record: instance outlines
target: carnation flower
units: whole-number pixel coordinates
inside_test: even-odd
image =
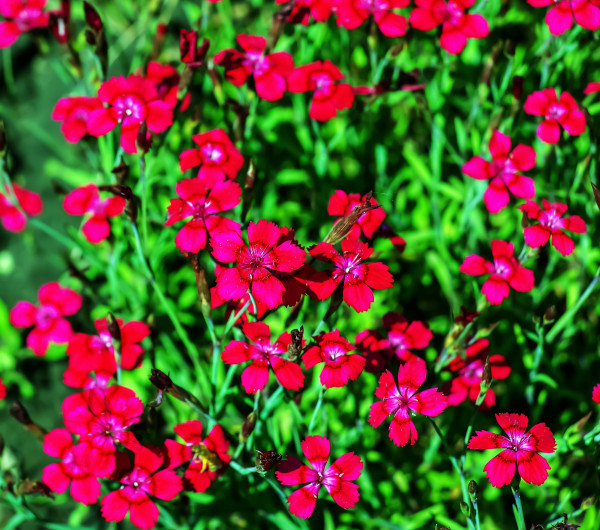
[[[593,388],[592,397],[592,399],[595,403],[600,404],[600,383]]]
[[[409,7],[410,0],[338,0],[334,2],[337,21],[337,25],[349,30],[355,29],[365,22],[370,15],[373,15],[375,22],[383,34],[389,37],[398,37],[402,36],[406,33],[408,25],[405,17],[395,13],[391,10]]]
[[[427,347],[433,336],[427,324],[420,321],[413,321],[409,323],[405,317],[396,313],[390,312],[383,317],[383,324],[388,333],[387,348],[392,352],[401,360],[405,362],[411,361],[424,362],[422,359],[414,355],[411,351],[413,349],[423,349]]]
[[[17,41],[21,34],[40,27],[48,26],[49,14],[42,11],[48,0],[2,0],[0,3],[0,14],[8,20],[0,21],[0,48],[8,48]]]
[[[172,109],[176,107],[178,100],[178,89],[180,77],[176,69],[172,66],[168,64],[163,64],[155,61],[151,61],[147,64],[145,79],[151,82],[155,87],[157,94],[157,98],[163,101]],[[180,110],[185,110],[183,103]]]
[[[1,377],[0,380],[0,401],[6,398],[6,386],[3,384],[2,379]]]
[[[289,23],[307,26],[311,17],[317,22],[321,22],[325,21],[330,17],[332,10],[332,0],[292,0],[293,2],[288,16],[286,20]],[[286,4],[290,4],[289,0],[275,0],[276,5]]]
[[[12,232],[19,232],[25,229],[27,221],[27,215],[32,216],[37,216],[43,211],[43,204],[39,195],[20,186],[12,182],[12,193],[8,185],[5,188],[5,195],[0,191],[0,219],[5,229]],[[14,205],[10,198],[13,192],[20,208]]]
[[[340,216],[336,220],[334,224],[350,214],[356,206],[363,204],[367,198],[367,194],[361,198],[360,194],[348,194],[342,190],[337,190],[330,198],[328,206],[328,214],[331,216]],[[348,235],[350,237],[358,239],[362,231],[367,238],[371,239],[379,228],[386,216],[384,209],[380,207],[369,210],[360,216],[358,220],[352,227]],[[369,202],[373,205],[379,204],[375,199],[371,198]]]
[[[593,0],[528,0],[529,4],[534,7],[546,7],[552,5],[553,7],[546,13],[545,20],[552,35],[560,35],[572,27],[573,20],[582,27],[593,31],[600,28],[600,10]]]
[[[67,141],[71,143],[77,143],[87,134],[89,134],[88,122],[90,114],[95,110],[103,108],[102,101],[96,97],[78,96],[80,97],[70,97],[60,98],[53,109],[51,116],[53,120],[62,122],[60,129]]]
[[[596,92],[600,91],[600,82],[589,82],[584,91],[584,94],[588,95]]]

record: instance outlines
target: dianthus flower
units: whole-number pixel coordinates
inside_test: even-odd
[[[408,25],[405,17],[394,12],[391,10],[404,8],[409,6],[410,0],[336,0],[334,3],[338,26],[350,30],[355,29],[362,24],[372,15],[377,25],[383,34],[389,37],[398,37],[402,36],[406,33]]]
[[[0,3],[0,14],[8,20],[0,21],[0,48],[7,48],[16,42],[21,34],[37,28],[48,26],[49,13],[43,12],[43,9],[46,4],[47,0],[2,0]]]
[[[562,231],[565,230],[577,233],[585,233],[587,229],[585,222],[578,216],[574,216],[562,217],[567,209],[567,205],[562,203],[551,203],[544,199],[542,199],[542,209],[534,201],[528,201],[517,208],[523,212],[530,218],[539,221],[539,224],[529,226],[524,229],[524,235],[525,243],[532,248],[537,248],[546,244],[550,239],[553,246],[564,256],[570,255],[573,251],[575,245],[572,239]]]
[[[131,75],[127,77],[121,76],[111,78],[102,84],[98,92],[98,98],[109,106],[91,112],[88,121],[88,132],[97,137],[105,135],[114,129],[117,125],[121,125],[121,146],[126,153],[137,153],[136,141],[140,127],[144,122],[148,129],[147,138],[150,138],[150,131],[159,133],[167,129],[172,123],[172,108],[160,98],[156,88],[154,82],[137,75]]]
[[[593,31],[600,28],[600,9],[595,5],[593,0],[528,0],[529,4],[534,7],[546,7],[552,5],[554,6],[546,13],[545,20],[552,35],[560,35],[572,27],[573,20],[582,27]]]
[[[543,484],[548,476],[549,464],[538,452],[553,453],[556,449],[556,444],[552,432],[542,423],[536,425],[526,432],[528,421],[527,417],[521,414],[504,413],[495,415],[498,423],[508,436],[499,435],[486,431],[477,431],[468,444],[468,449],[488,449],[503,448],[504,450],[494,457],[485,465],[484,470],[491,484],[498,488],[510,484],[517,469],[520,476],[527,483],[538,485]]]
[[[580,135],[585,131],[586,125],[586,120],[585,113],[580,110],[579,106],[573,97],[567,92],[563,91],[559,100],[555,88],[548,88],[541,91],[536,91],[532,94],[528,96],[524,106],[524,110],[527,114],[544,117],[537,130],[537,134],[540,139],[547,143],[553,144],[559,141],[561,132],[559,127],[562,126],[569,135]]]
[[[354,96],[351,86],[346,83],[336,83],[345,78],[337,66],[327,60],[325,61],[318,61],[298,67],[288,76],[288,90],[294,93],[314,92],[309,112],[311,118],[320,121],[330,120],[336,116],[338,111],[352,107],[354,100]]]
[[[205,179],[211,183],[228,178],[234,181],[244,162],[242,155],[235,147],[223,129],[216,129],[197,135],[192,136],[192,140],[200,147],[184,151],[180,155],[180,170],[184,172],[199,165],[201,166],[197,177]]]
[[[155,61],[151,61],[147,64],[145,79],[153,83],[157,92],[157,98],[163,101],[172,109],[176,107],[178,99],[178,88],[180,77],[176,69],[172,66],[168,64],[163,64]],[[181,110],[185,110],[183,103]]]
[[[340,216],[336,220],[334,224],[344,217],[349,215],[355,207],[364,203],[368,195],[365,195],[361,198],[360,194],[348,194],[342,190],[337,190],[330,198],[328,206],[328,214],[331,216]],[[380,207],[369,210],[360,216],[358,220],[352,227],[348,235],[350,237],[358,239],[362,231],[367,238],[371,239],[379,228],[386,216],[384,209]],[[379,204],[375,199],[371,198],[369,202],[373,205]]]
[[[293,57],[287,52],[278,52],[265,55],[266,42],[265,37],[242,34],[235,37],[243,52],[230,48],[221,51],[214,57],[214,63],[225,67],[225,78],[237,87],[245,83],[249,76],[253,76],[256,92],[259,97],[268,101],[275,101],[282,98],[286,89],[286,78],[294,69]]]
[[[311,17],[317,22],[321,22],[325,21],[330,17],[332,10],[332,4],[331,0],[294,0],[291,10],[287,18],[287,23],[298,24],[296,23],[307,26]],[[275,0],[276,5],[289,4],[289,0]]]
[[[489,34],[489,26],[487,21],[483,16],[476,14],[467,14],[463,11],[475,4],[475,0],[415,0],[416,6],[411,13],[409,20],[410,25],[415,28],[424,31],[432,30],[442,24],[442,33],[440,39],[441,47],[452,54],[459,54],[464,48],[469,38],[483,39]]]
[[[6,386],[3,384],[2,379],[1,377],[0,379],[0,400],[3,400],[6,396]]]
[[[331,332],[322,334],[316,338],[318,344],[309,348],[302,357],[306,369],[310,369],[320,363],[326,363],[320,375],[321,384],[327,388],[338,387],[342,387],[346,385],[349,380],[356,380],[363,371],[365,363],[365,358],[357,354],[347,354],[351,351],[356,349],[346,339],[340,336],[340,332],[336,329]]]
[[[304,375],[299,365],[283,358],[287,353],[288,347],[291,343],[291,335],[285,331],[273,344],[271,340],[271,334],[269,326],[262,322],[248,322],[242,326],[242,331],[251,342],[251,344],[238,340],[234,340],[229,343],[221,354],[221,358],[227,365],[240,364],[251,361],[242,374],[241,380],[246,392],[252,394],[265,387],[269,378],[269,366],[279,382],[286,389],[297,390],[303,386],[304,380]]]
[[[88,122],[90,114],[94,111],[103,108],[102,102],[98,97],[79,96],[77,97],[70,97],[60,98],[53,109],[51,116],[52,120],[62,122],[60,129],[66,140],[71,143],[77,143],[87,134],[89,134]]]
[[[483,196],[485,205],[490,213],[495,214],[505,208],[509,202],[509,190],[514,196],[525,199],[531,199],[535,194],[535,184],[533,179],[524,176],[519,173],[534,168],[536,161],[536,152],[532,147],[521,144],[517,145],[511,153],[511,140],[509,136],[503,134],[495,130],[489,142],[489,150],[492,157],[492,163],[477,155],[463,165],[462,170],[469,177],[479,180],[491,180]]]
[[[447,397],[435,388],[416,393],[427,377],[425,363],[412,361],[400,366],[398,374],[398,384],[397,386],[390,371],[386,370],[380,377],[378,386],[375,395],[384,401],[377,401],[371,405],[368,421],[373,428],[377,428],[389,415],[393,414],[389,429],[389,437],[396,446],[405,446],[409,441],[412,446],[418,438],[417,431],[409,415],[409,411],[432,417],[441,414],[447,405]]]
[[[136,527],[142,529],[150,529],[154,527],[159,517],[159,509],[149,496],[157,497],[162,500],[171,500],[179,494],[182,488],[181,478],[171,469],[160,469],[163,464],[164,457],[156,454],[146,447],[138,446],[134,452],[134,466],[120,478],[121,485],[119,489],[108,494],[101,500],[101,509],[103,518],[109,522],[123,520],[129,511],[130,522]]]
[[[314,510],[321,486],[325,487],[337,504],[344,509],[353,508],[358,501],[359,496],[358,487],[353,481],[357,480],[360,476],[363,464],[359,456],[352,452],[342,455],[331,466],[326,467],[330,453],[330,441],[322,436],[307,436],[301,443],[302,450],[310,465],[302,465],[298,459],[292,459],[288,457],[288,461],[281,463],[276,474],[278,480],[284,485],[307,484],[289,496],[288,501],[290,512],[299,518],[306,519],[310,517]]]
[[[593,388],[592,397],[592,399],[595,403],[600,404],[600,383]]]
[[[185,441],[185,445],[175,441],[167,439],[165,443],[168,453],[170,463],[169,467],[174,468],[189,461],[184,477],[190,481],[195,492],[204,492],[217,477],[222,475],[229,465],[232,457],[227,454],[229,447],[229,443],[226,439],[220,425],[215,425],[206,438],[202,438],[202,423],[198,420],[192,420],[175,426],[174,431]]]
[[[299,269],[306,260],[305,251],[287,238],[287,233],[271,222],[262,219],[256,223],[250,223],[248,230],[248,244],[246,245],[239,234],[233,232],[217,233],[211,240],[212,254],[218,260],[224,263],[236,263],[237,266],[223,270],[217,278],[217,290],[222,299],[229,300],[240,298],[250,289],[257,302],[262,302],[270,309],[281,306],[285,284],[275,276],[276,272],[290,273]]]
[[[393,278],[389,271],[387,266],[380,262],[370,263],[362,263],[374,252],[368,245],[357,240],[347,238],[341,241],[342,255],[339,254],[331,244],[322,242],[315,246],[309,253],[318,260],[332,263],[334,268],[316,273],[311,279],[311,285],[313,290],[321,300],[328,299],[339,285],[343,285],[343,299],[347,304],[358,312],[367,311],[374,300],[372,289],[380,290],[392,287],[393,283]]]
[[[241,235],[241,228],[239,223],[216,214],[235,208],[240,203],[241,190],[238,184],[230,180],[213,182],[207,179],[191,178],[176,183],[176,192],[180,199],[171,199],[167,212],[167,218],[163,226],[168,226],[191,217],[175,237],[175,245],[183,252],[197,253],[206,246],[207,236],[214,237],[217,233],[226,232],[234,232]]]
[[[75,314],[80,309],[82,302],[81,296],[73,290],[63,287],[56,282],[50,282],[40,287],[38,293],[39,307],[29,302],[20,301],[10,310],[10,323],[15,327],[22,328],[34,326],[32,330],[27,337],[26,344],[36,355],[41,356],[45,355],[50,342],[59,343],[64,343],[69,341],[73,334],[70,323],[63,317]]]
[[[467,256],[460,267],[460,272],[473,276],[490,274],[489,278],[484,282],[481,291],[491,305],[499,305],[509,294],[509,286],[519,292],[530,292],[534,286],[534,278],[533,271],[525,268],[514,256],[514,244],[499,240],[492,240],[491,245],[494,262],[492,263],[477,255]]]
[[[415,321],[409,322],[405,317],[395,313],[390,312],[383,316],[383,324],[388,333],[387,345],[390,351],[394,353],[399,359],[405,362],[411,361],[424,362],[423,360],[412,353],[411,349],[423,349],[427,347],[433,336],[427,324],[420,321]]]
[[[596,92],[600,91],[600,82],[589,82],[584,91],[584,94],[588,95]]]
[[[88,185],[77,188],[65,196],[63,202],[63,207],[66,213],[75,216],[90,214],[92,215],[83,223],[82,230],[85,237],[90,243],[97,244],[105,240],[110,235],[110,225],[108,221],[108,217],[115,217],[119,215],[124,211],[126,204],[126,200],[120,197],[112,196],[104,200],[100,199],[98,186],[89,183]]]
[[[367,329],[362,331],[356,335],[354,342],[358,351],[362,353],[366,360],[365,371],[372,373],[381,373],[385,368],[393,353],[389,347],[389,343],[387,339],[383,339],[379,332],[371,329]]]
[[[39,195],[20,186],[12,182],[12,192],[8,186],[5,187],[5,195],[0,191],[0,219],[5,229],[12,232],[19,232],[25,229],[27,221],[27,215],[32,216],[37,216],[43,211],[43,204]],[[13,192],[20,209],[15,206],[9,197],[13,196]]]

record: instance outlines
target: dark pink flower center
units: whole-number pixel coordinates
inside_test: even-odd
[[[320,92],[324,95],[329,95],[333,90],[333,85],[334,81],[328,73],[322,72],[317,73],[313,74],[311,79],[314,84],[315,88],[315,92]]]
[[[253,359],[262,360],[269,363],[272,356],[279,356],[286,351],[280,347],[277,343],[273,344],[266,338],[259,337],[254,343],[251,347],[251,355]]]
[[[26,8],[19,12],[14,21],[21,32],[25,32],[40,26],[40,22],[39,19],[43,11],[33,8]]]
[[[130,122],[143,122],[146,118],[146,105],[143,99],[138,94],[124,94],[117,97],[115,101],[112,104],[117,112],[119,121],[122,122],[126,120]]]
[[[524,432],[516,428],[511,428],[507,431],[508,439],[511,445],[510,449],[516,452],[523,451],[535,451],[535,447],[530,441],[530,434]]]
[[[251,51],[246,53],[245,60],[244,58],[243,64],[248,67],[253,71],[254,75],[259,76],[264,74],[268,70],[270,65],[268,58],[264,56],[261,52],[255,51]]]
[[[403,334],[393,333],[389,333],[389,341],[392,346],[397,350],[403,350],[408,348],[407,339]]]
[[[60,312],[53,306],[47,305],[43,305],[38,308],[36,315],[36,324],[38,328],[42,329],[46,329],[52,325],[56,319],[60,317]]]
[[[359,0],[359,8],[366,10],[373,14],[379,11],[386,11],[390,9],[388,0]]]
[[[128,486],[136,490],[140,490],[147,494],[150,493],[151,487],[150,475],[144,470],[136,467],[132,472],[124,477],[121,481],[123,485],[121,488]]]
[[[475,359],[466,365],[460,370],[460,374],[467,379],[468,379],[470,384],[476,383],[481,379],[483,372],[484,362],[480,359]]]
[[[514,267],[512,263],[508,260],[502,257],[494,259],[494,263],[495,273],[504,279],[510,278],[514,273]]]
[[[541,215],[539,220],[541,225],[550,229],[562,228],[562,222],[561,215],[554,209],[544,211]]]
[[[563,105],[557,102],[553,102],[549,107],[547,111],[546,118],[555,120],[559,121],[567,112]]]
[[[210,162],[214,165],[221,165],[224,161],[225,155],[223,151],[222,146],[218,144],[208,143],[201,147],[202,154],[204,163]]]
[[[453,0],[448,2],[440,2],[435,4],[433,11],[433,15],[436,20],[454,26],[458,26],[463,16],[463,8],[455,3]]]
[[[113,354],[113,348],[112,339],[108,331],[103,331],[98,336],[94,336],[91,341],[91,347],[96,354],[102,354],[106,352]]]
[[[361,257],[357,254],[352,255],[348,254],[344,254],[337,262],[334,270],[332,275],[334,279],[335,279],[341,276],[350,276],[351,278],[355,278],[360,279],[361,275],[353,271],[361,262]]]

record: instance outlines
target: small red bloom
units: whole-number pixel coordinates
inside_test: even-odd
[[[496,415],[496,420],[508,436],[499,435],[486,431],[477,431],[468,444],[468,449],[487,449],[504,448],[504,450],[486,464],[484,470],[491,484],[498,488],[509,484],[512,480],[516,469],[523,480],[528,483],[538,485],[543,484],[547,478],[550,467],[546,459],[539,455],[538,452],[553,453],[556,449],[556,444],[552,432],[542,423],[535,425],[526,433],[528,421],[527,416],[519,414],[504,413]]]
[[[489,26],[487,21],[483,16],[476,14],[467,14],[463,11],[475,4],[475,0],[415,0],[416,6],[411,13],[409,22],[414,28],[424,31],[432,30],[442,24],[442,33],[440,39],[441,47],[452,54],[459,54],[464,48],[469,38],[483,39],[489,34]]]
[[[314,510],[321,486],[325,487],[337,504],[344,509],[354,508],[359,498],[358,486],[353,481],[357,480],[360,476],[363,464],[359,456],[352,452],[342,455],[331,466],[326,467],[330,452],[330,441],[322,436],[307,436],[301,443],[302,450],[310,465],[302,465],[298,459],[288,457],[287,461],[281,463],[276,474],[278,480],[284,485],[294,485],[307,484],[300,489],[291,494],[288,500],[290,512],[299,518],[306,519],[310,517]]]
[[[317,22],[321,22],[325,21],[330,17],[332,10],[332,4],[331,0],[294,0],[292,9],[287,19],[287,22],[294,24],[298,23],[307,27],[311,17]],[[289,3],[289,0],[274,0],[277,5],[285,4]]]
[[[361,198],[360,194],[348,194],[342,190],[337,190],[330,198],[328,206],[328,214],[331,216],[340,216],[336,220],[334,224],[338,222],[341,218],[350,214],[355,207],[364,203],[366,199],[367,195]],[[358,239],[362,231],[367,238],[371,239],[382,223],[386,216],[385,211],[380,207],[368,211],[361,215],[358,220],[353,226],[348,235],[353,238]],[[379,204],[375,199],[371,198],[371,204],[375,206]]]
[[[73,290],[61,286],[56,282],[50,282],[40,287],[38,292],[39,308],[30,302],[22,301],[18,302],[10,311],[10,323],[15,327],[22,328],[35,326],[27,337],[27,345],[36,355],[41,356],[45,355],[50,342],[59,343],[64,343],[69,341],[73,334],[70,323],[63,317],[75,314],[80,309],[82,302],[81,296]]]
[[[30,216],[37,216],[43,211],[43,204],[39,195],[20,186],[12,182],[12,192],[8,186],[5,187],[5,195],[0,191],[0,219],[5,229],[12,232],[19,232],[25,229],[27,218],[26,214]],[[23,212],[20,211],[9,198],[13,194]]]
[[[447,407],[447,398],[441,392],[437,392],[437,388],[429,389],[419,393],[416,392],[426,379],[426,368],[424,362],[409,362],[399,367],[397,386],[390,371],[386,370],[380,377],[378,386],[375,395],[384,401],[376,401],[371,406],[368,420],[373,428],[377,428],[390,414],[394,414],[389,429],[389,437],[396,446],[405,446],[409,441],[412,446],[418,438],[416,429],[409,415],[409,411],[432,417],[439,415]]]
[[[477,255],[467,256],[460,267],[460,272],[470,275],[480,275],[491,274],[483,285],[481,290],[491,305],[499,305],[509,294],[509,286],[520,292],[530,292],[534,286],[534,278],[533,271],[525,268],[514,256],[514,244],[499,240],[492,240],[491,245],[494,262],[492,263]]]
[[[205,38],[199,48],[197,44],[198,40],[198,32],[182,29],[180,33],[180,51],[181,61],[192,68],[198,68],[203,64],[211,42]]]
[[[304,375],[299,365],[283,358],[287,351],[292,339],[290,334],[286,332],[280,335],[275,343],[271,343],[271,334],[269,326],[262,322],[248,322],[241,327],[243,332],[252,344],[237,340],[231,341],[221,354],[221,358],[227,365],[240,364],[251,361],[242,374],[242,384],[247,393],[253,394],[265,387],[269,378],[269,366],[272,370],[279,383],[286,389],[297,390],[303,386],[304,380]]]
[[[180,77],[176,69],[172,65],[164,64],[154,61],[150,61],[147,65],[145,79],[151,82],[155,86],[157,98],[161,100],[169,106],[169,108],[174,109],[178,101],[178,88]],[[182,105],[181,110],[185,110]]]
[[[558,100],[555,88],[550,88],[540,91],[536,91],[532,94],[528,96],[524,106],[524,109],[527,114],[544,117],[537,130],[537,134],[540,139],[547,143],[553,144],[558,142],[560,138],[560,129],[559,125],[563,127],[567,133],[574,136],[579,135],[585,132],[586,124],[586,120],[585,113],[580,110],[579,106],[573,97],[567,92],[563,91]]]
[[[354,101],[354,96],[351,86],[346,83],[336,83],[345,78],[337,66],[327,60],[325,61],[318,61],[298,67],[288,76],[288,90],[294,93],[314,92],[309,114],[311,118],[320,121],[326,121],[334,118],[339,110],[351,108]]]
[[[594,4],[593,0],[528,0],[528,3],[534,7],[544,7],[554,5],[546,14],[545,19],[550,31],[554,35],[560,35],[572,27],[573,20],[582,27],[593,31],[600,28],[600,9]]]
[[[111,217],[115,217],[121,214],[126,206],[126,202],[123,198],[113,196],[103,200],[100,199],[98,186],[90,184],[77,188],[64,197],[63,204],[64,210],[70,215],[81,215],[92,214],[84,223],[82,227],[82,231],[86,239],[93,244],[97,244],[105,240],[110,235],[110,225],[107,218]]]
[[[6,386],[3,384],[2,379],[1,377],[0,380],[0,400],[1,400],[5,399],[6,395]]]
[[[478,311],[473,312],[461,305],[461,314],[454,318],[455,323],[464,327],[465,327],[476,319],[480,314]]]
[[[593,401],[598,404],[600,404],[600,383],[593,388],[592,397]]]
[[[584,89],[584,94],[588,95],[596,92],[600,91],[600,82],[590,82],[586,87],[585,91]]]
[[[574,216],[562,217],[567,209],[567,205],[562,203],[550,203],[544,199],[542,201],[543,209],[538,206],[535,202],[529,201],[517,208],[525,213],[528,217],[539,221],[539,224],[531,225],[524,229],[524,237],[526,244],[533,248],[537,248],[546,244],[551,239],[552,244],[564,257],[572,253],[575,245],[572,239],[563,232],[563,230],[571,231],[577,233],[585,233],[587,229],[585,222],[578,216]]]
[[[338,387],[342,387],[346,385],[349,380],[357,380],[364,368],[365,362],[365,358],[357,354],[349,354],[347,353],[355,349],[346,339],[340,336],[340,332],[336,329],[331,332],[320,335],[317,339],[317,346],[313,346],[306,351],[302,358],[306,369],[310,369],[320,363],[326,363],[320,375],[321,384],[327,388]]]
[[[96,97],[78,96],[80,97],[70,97],[60,98],[53,109],[51,116],[53,120],[62,122],[60,129],[67,141],[71,143],[77,143],[87,134],[89,134],[88,123],[89,116],[93,111],[103,108],[101,100]]]
[[[383,324],[388,333],[387,347],[401,360],[405,362],[413,361],[420,362],[424,362],[422,359],[414,355],[410,350],[415,349],[423,349],[427,347],[433,336],[427,324],[420,321],[413,321],[409,323],[406,318],[398,314],[390,312],[383,317]]]
[[[489,142],[489,150],[493,161],[489,162],[479,156],[475,156],[462,167],[463,172],[469,177],[479,180],[491,180],[484,194],[484,201],[489,212],[493,214],[497,213],[506,207],[509,201],[509,191],[518,198],[531,199],[535,194],[535,187],[534,180],[519,173],[534,168],[536,161],[536,151],[531,147],[519,143],[511,153],[511,138],[495,130]]]
[[[7,48],[16,42],[21,34],[40,27],[46,27],[48,23],[49,14],[42,11],[48,0],[2,0],[0,3],[0,14],[8,20],[0,21],[0,48]]]
[[[370,15],[373,15],[375,22],[383,34],[389,37],[398,37],[402,36],[406,33],[408,25],[405,17],[395,13],[391,10],[408,7],[411,0],[336,0],[334,3],[338,26],[350,30],[355,29],[365,22]]]
[[[357,350],[361,352],[365,357],[366,361],[366,371],[372,373],[381,373],[385,368],[389,360],[393,354],[390,350],[388,340],[382,338],[378,331],[368,329],[360,332],[355,338],[355,343]]]

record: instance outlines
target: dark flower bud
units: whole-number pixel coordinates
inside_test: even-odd
[[[33,422],[24,406],[18,401],[11,406],[10,411],[9,411],[12,417],[25,426],[25,428],[37,438],[42,442],[45,435],[48,431],[42,427],[34,422]]]
[[[211,42],[205,37],[200,47],[197,46],[198,34],[196,31],[188,31],[182,28],[180,35],[180,53],[181,61],[192,68],[197,68],[203,65]]]
[[[17,496],[22,496],[30,494],[38,494],[54,499],[54,494],[50,488],[45,484],[41,481],[32,481],[28,479],[24,479],[18,483],[14,490],[14,494]]]
[[[112,172],[115,176],[117,180],[118,184],[123,184],[127,180],[129,176],[130,170],[129,166],[123,162],[122,158],[120,164],[114,168],[113,168]]]
[[[151,369],[151,374],[149,377],[150,382],[161,391],[170,394],[175,398],[193,405],[193,406],[201,408],[201,405],[198,399],[194,397],[191,393],[175,384],[167,374],[157,369]]]
[[[301,355],[302,349],[302,345],[304,329],[303,326],[299,329],[295,329],[291,331],[291,335],[292,341],[288,349],[288,360],[294,361]]]
[[[524,78],[523,76],[514,76],[513,81],[513,86],[512,93],[513,91],[513,96],[516,100],[520,100],[522,96],[523,92]]]
[[[543,318],[543,323],[545,324],[549,324],[553,322],[556,318],[556,307],[555,305],[551,305],[545,312]]]
[[[460,507],[461,511],[466,518],[470,517],[470,508],[469,504],[465,503],[464,501],[460,501]]]
[[[155,400],[147,404],[148,407],[155,408],[159,407],[162,403],[164,396],[164,391],[159,389],[156,397]]]
[[[138,152],[142,154],[142,156],[148,152],[151,146],[152,140],[151,135],[149,132],[145,121],[143,121],[140,126],[136,138],[136,145]]]
[[[69,21],[62,14],[55,12],[50,12],[48,20],[48,25],[53,35],[59,44],[66,44],[68,40],[69,36],[69,27],[68,25]]]
[[[256,452],[257,454],[255,462],[256,468],[259,473],[263,473],[272,469],[277,466],[282,459],[282,455],[274,451],[270,451],[262,452],[258,450]]]
[[[241,443],[245,442],[249,437],[253,431],[255,427],[257,419],[257,415],[255,410],[248,415],[243,424],[240,433],[239,439]]]
[[[196,279],[196,283],[198,295],[200,301],[202,313],[207,316],[210,316],[212,308],[210,288],[206,279],[206,274],[196,254],[187,254],[191,262]]]
[[[103,24],[101,19],[98,13],[92,5],[88,2],[84,0],[84,13],[86,22],[89,27],[95,32],[100,32],[103,28]]]
[[[256,181],[256,168],[252,159],[250,159],[249,166],[247,171],[243,189],[242,194],[242,212],[241,219],[245,220],[247,214],[248,214],[250,207],[252,203],[254,192],[254,188]]]
[[[600,209],[600,188],[599,188],[592,182],[591,184],[593,191],[595,201],[599,209]]]
[[[132,223],[135,223],[137,219],[137,200],[130,187],[125,185],[118,184],[114,185],[105,185],[97,187],[102,191],[108,191],[126,200],[126,206],[124,211]]]
[[[116,319],[112,314],[113,313],[108,313],[107,318],[107,327],[110,334],[114,342],[121,343],[121,330],[119,325]]]
[[[353,226],[363,214],[369,211],[381,207],[378,205],[371,205],[372,196],[372,192],[369,192],[366,196],[364,202],[355,206],[351,212],[346,216],[342,217],[332,228],[323,241],[334,245],[347,236]]]
[[[489,359],[489,355],[486,359],[484,366],[482,375],[482,379],[486,384],[488,387],[491,385],[492,379],[491,367]]]
[[[478,485],[477,484],[474,480],[470,480],[468,484],[468,492],[472,501],[476,502],[477,496]]]
[[[85,39],[88,45],[93,46],[95,46],[96,42],[96,38],[92,30],[88,29],[86,29],[84,33]]]

